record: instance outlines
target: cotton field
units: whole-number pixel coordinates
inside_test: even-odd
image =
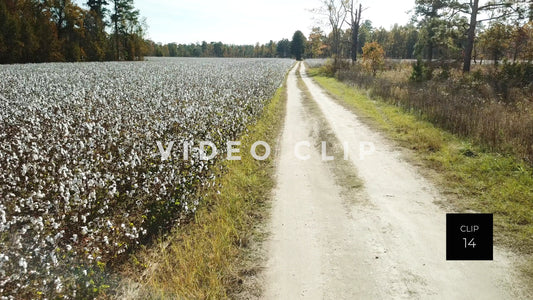
[[[125,62],[65,64],[9,65],[0,67],[0,295],[2,299],[21,298],[83,297],[100,288],[106,281],[105,268],[129,249],[157,232],[178,224],[180,217],[194,211],[201,199],[195,198],[197,187],[213,185],[213,165],[217,160],[203,161],[195,149],[178,149],[184,145],[210,140],[222,152],[226,141],[236,139],[261,112],[266,102],[281,84],[292,61],[277,59],[153,59],[143,62]],[[158,141],[165,143],[174,142],[174,152],[191,151],[188,161],[175,156],[163,161],[157,146]]]

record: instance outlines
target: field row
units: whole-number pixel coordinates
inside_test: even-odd
[[[138,63],[107,63],[12,65],[3,67],[0,72],[0,166],[0,294],[10,296],[77,296],[100,288],[105,279],[105,266],[135,245],[178,222],[180,217],[194,211],[199,202],[196,193],[198,187],[212,184],[214,160],[202,161],[191,147],[189,160],[176,159],[162,160],[157,143],[175,142],[175,147],[196,141],[210,141],[223,151],[226,140],[233,140],[243,133],[248,125],[255,120],[281,83],[292,61],[277,59],[266,60],[226,59],[154,59]],[[186,149],[174,149],[181,153]]]

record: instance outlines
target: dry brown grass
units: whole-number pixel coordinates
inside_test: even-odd
[[[351,68],[338,71],[336,76],[342,81],[369,90],[370,95],[396,105],[401,106],[440,127],[462,136],[472,138],[478,143],[484,145],[487,149],[515,155],[533,164],[533,87],[533,83],[520,88],[515,78],[508,78],[507,73],[496,71],[490,67],[483,67],[477,66],[471,74],[463,75],[456,70],[439,68],[432,70],[432,80],[421,82],[409,82],[410,67],[403,64],[395,67],[390,67],[376,77],[364,73],[356,66]]]

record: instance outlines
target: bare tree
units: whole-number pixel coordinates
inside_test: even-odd
[[[345,2],[347,0],[322,0],[322,6],[318,9],[314,11],[319,14],[327,17],[332,30],[331,33],[331,46],[334,59],[334,63],[336,68],[338,65],[338,60],[340,57],[341,29],[342,25],[344,24],[347,14]]]
[[[350,17],[350,22],[346,21],[351,29],[351,56],[352,62],[356,62],[357,58],[358,42],[358,38],[361,19],[362,9],[362,5],[363,4],[359,3],[358,8],[354,10],[354,0],[350,0],[343,2],[346,12]]]

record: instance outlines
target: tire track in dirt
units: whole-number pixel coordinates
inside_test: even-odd
[[[445,211],[434,203],[443,198],[428,180],[424,179],[411,165],[401,159],[401,153],[376,132],[360,122],[356,116],[338,104],[302,72],[303,80],[320,111],[339,141],[348,143],[350,159],[364,185],[363,190],[366,201],[351,203],[347,210],[342,189],[337,183],[333,172],[321,158],[320,150],[313,147],[300,147],[302,154],[309,154],[310,158],[304,161],[295,158],[294,149],[297,142],[308,141],[313,145],[313,120],[306,115],[302,91],[298,88],[296,72],[297,66],[290,71],[287,81],[287,113],[280,145],[277,172],[277,186],[275,190],[270,228],[272,235],[268,243],[268,261],[265,273],[265,299],[374,299],[391,298],[428,299],[512,299],[528,297],[515,269],[515,256],[495,247],[494,261],[445,261]],[[377,151],[363,160],[359,160],[360,142],[373,142]]]

